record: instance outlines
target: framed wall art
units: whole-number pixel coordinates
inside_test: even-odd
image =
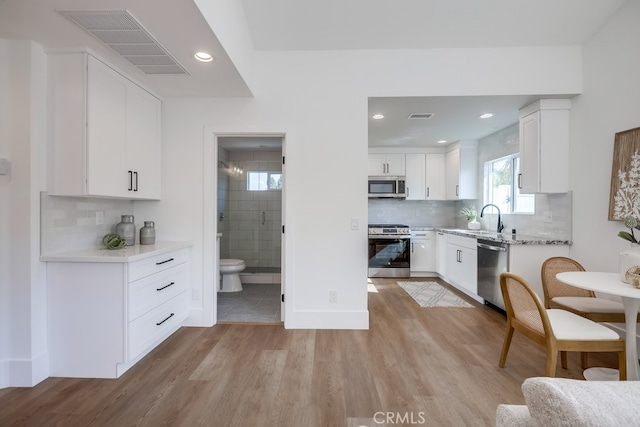
[[[620,132],[615,134],[612,170],[610,193],[609,220],[624,220],[626,216],[633,215],[636,219],[640,220],[640,127]]]

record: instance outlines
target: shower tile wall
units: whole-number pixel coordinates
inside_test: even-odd
[[[220,242],[220,259],[231,258],[229,255],[229,227],[228,195],[229,183],[230,179],[226,169],[223,165],[229,165],[228,151],[222,148],[219,148],[218,155],[218,166],[217,205],[218,212],[217,213],[217,231],[222,234]]]
[[[229,151],[227,164],[231,169],[227,175],[228,181],[225,220],[228,239],[220,242],[226,247],[221,249],[221,254],[226,254],[225,257],[243,259],[249,271],[256,268],[279,268],[281,264],[281,234],[282,200],[281,191],[277,190],[263,191],[247,191],[247,171],[259,171],[282,172],[281,152],[247,151]],[[234,165],[240,166],[243,170],[242,174],[234,173],[232,169]],[[224,174],[224,166],[219,171],[219,176]]]

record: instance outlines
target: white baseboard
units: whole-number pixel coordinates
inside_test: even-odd
[[[10,360],[0,361],[0,388],[15,387],[32,387],[49,377],[49,354],[46,352],[30,360]]]
[[[288,329],[335,329],[358,330],[369,330],[369,313],[367,309],[363,311],[294,311],[290,319],[285,317],[285,327]]]

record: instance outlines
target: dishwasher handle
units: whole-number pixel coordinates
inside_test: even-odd
[[[482,243],[477,243],[477,246],[481,248],[490,250],[495,251],[506,252],[507,250],[507,248],[506,247],[498,246],[494,246]]]

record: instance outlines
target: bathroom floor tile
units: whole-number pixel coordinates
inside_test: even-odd
[[[243,284],[243,291],[226,293],[222,292],[218,292],[218,321],[233,322],[269,323],[281,321],[281,306],[280,302],[281,284]]]

